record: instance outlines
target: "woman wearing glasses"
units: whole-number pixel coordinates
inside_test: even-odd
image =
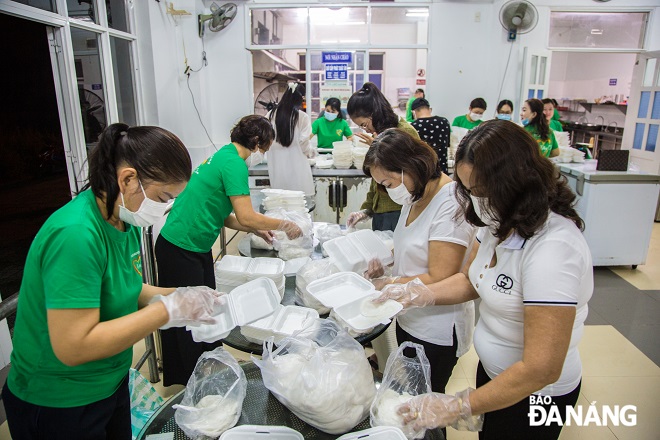
[[[372,135],[376,135],[390,128],[398,128],[419,140],[418,132],[404,119],[395,114],[389,102],[374,83],[366,82],[361,89],[353,94],[349,100],[347,106],[348,113],[353,122],[368,133],[355,133],[361,140],[370,145],[373,141]],[[400,214],[403,200],[391,198],[386,191],[378,188],[376,183],[373,179],[365,202],[361,205],[361,210],[350,214],[347,220],[347,226],[350,227],[371,217],[372,217],[372,230],[395,230]]]

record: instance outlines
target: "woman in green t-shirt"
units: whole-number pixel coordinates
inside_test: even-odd
[[[163,217],[191,177],[191,160],[186,148],[174,134],[157,127],[129,127],[124,124],[112,124],[101,133],[98,143],[89,156],[89,182],[75,198],[50,216],[34,238],[27,257],[19,296],[11,359],[11,368],[2,396],[11,435],[15,439],[47,438],[52,439],[131,439],[130,401],[128,387],[128,372],[131,365],[133,345],[159,328],[212,322],[212,312],[224,299],[209,287],[160,288],[143,284],[140,248],[140,227],[150,226]]]
[[[294,222],[272,218],[254,211],[250,197],[248,178],[248,166],[261,161],[261,157],[272,145],[275,133],[268,119],[262,116],[251,115],[243,117],[232,129],[230,136],[231,143],[224,146],[195,169],[188,185],[176,201],[156,242],[155,251],[158,264],[159,286],[204,285],[212,288],[216,287],[212,253],[211,249],[224,226],[234,230],[255,233],[270,243],[272,239],[271,229],[285,231],[289,238],[296,238],[303,233]],[[187,383],[201,354],[222,345],[221,341],[212,344],[195,342],[190,331],[182,327],[161,332],[163,371],[163,382],[165,386]]]
[[[521,108],[520,117],[525,130],[536,140],[539,146],[541,154],[545,157],[553,157],[559,155],[558,145],[553,130],[549,128],[548,123],[543,113],[543,102],[538,99],[527,99]]]
[[[562,125],[558,119],[555,119],[555,114],[556,110],[554,100],[548,98],[542,99],[543,107],[543,113],[549,126],[553,131],[558,132],[563,132],[563,128]]]
[[[347,122],[344,118],[341,108],[341,102],[336,98],[329,98],[326,102],[325,110],[322,116],[315,120],[312,126],[312,134],[310,140],[314,135],[318,135],[318,147],[331,149],[333,142],[342,141],[345,136],[348,140],[352,140],[353,134]]]

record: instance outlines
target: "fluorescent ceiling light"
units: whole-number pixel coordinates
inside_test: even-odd
[[[410,13],[424,13],[428,14],[428,9],[426,8],[415,8],[411,9],[407,9],[407,12]]]
[[[406,15],[406,17],[428,17],[430,13],[426,12],[407,12]]]
[[[591,29],[591,34],[594,35],[601,35],[603,34],[603,30],[601,29]]]
[[[338,40],[321,40],[321,43],[324,44],[333,44],[338,43]]]
[[[360,43],[360,40],[358,39],[350,39],[346,40],[339,40],[340,43]]]
[[[363,21],[331,21],[333,22],[328,21],[324,21],[322,22],[314,22],[311,24],[316,25],[330,25],[335,26],[354,25],[363,25],[367,24]]]
[[[267,50],[261,50],[261,52],[268,56],[270,58],[274,61],[287,67],[293,70],[298,70],[298,68],[284,59],[279,57],[271,52]]]

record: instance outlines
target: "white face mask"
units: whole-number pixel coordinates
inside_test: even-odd
[[[257,147],[257,150],[250,155],[245,161],[247,166],[250,167],[257,165],[263,162],[264,156],[264,155]]]
[[[487,198],[483,197],[477,197],[470,194],[470,197],[472,201],[474,209],[476,214],[483,223],[487,226],[497,226],[497,221],[492,218],[489,212],[483,212],[481,206],[488,206]]]
[[[331,113],[326,111],[324,114],[325,118],[329,121],[333,121],[337,118],[338,114],[339,113]]]
[[[139,182],[144,196],[144,199],[137,212],[133,212],[127,209],[125,205],[123,193],[120,193],[122,204],[119,208],[119,216],[122,221],[138,227],[146,227],[154,225],[157,221],[161,219],[172,206],[174,202],[157,202],[147,197],[142,186],[141,182]]]
[[[483,118],[483,114],[479,114],[471,112],[470,115],[470,119],[474,121],[478,121],[482,119]]]
[[[411,193],[407,189],[403,182],[403,170],[401,173],[401,184],[394,188],[386,188],[387,193],[394,202],[398,204],[407,206],[413,204],[413,197]]]

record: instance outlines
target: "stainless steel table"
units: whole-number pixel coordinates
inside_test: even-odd
[[[247,391],[238,425],[264,425],[287,426],[303,434],[305,439],[336,439],[340,435],[331,435],[318,430],[307,424],[296,416],[276,399],[264,386],[259,368],[250,361],[240,364],[247,378]],[[138,435],[136,440],[145,440],[148,435],[163,433],[174,433],[173,440],[183,440],[188,438],[176,424],[174,417],[175,410],[171,407],[181,402],[185,389],[163,403],[165,404],[152,416]],[[440,429],[426,431],[425,440],[446,440]],[[353,428],[350,432],[364,430],[370,427],[368,416],[362,422]],[[374,379],[378,384],[383,377],[378,372],[374,371]]]

